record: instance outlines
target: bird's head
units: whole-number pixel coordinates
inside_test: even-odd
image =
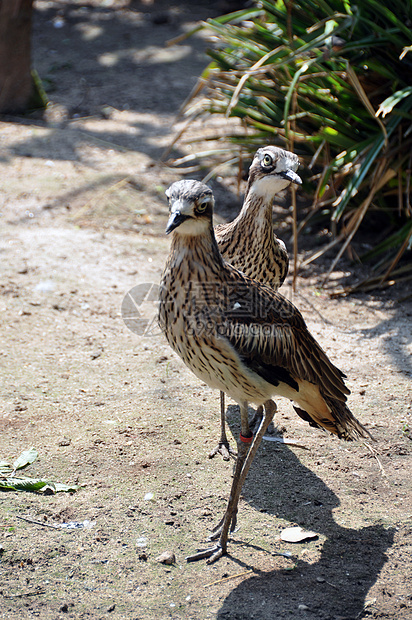
[[[293,153],[274,146],[267,146],[257,150],[249,170],[249,181],[248,186],[249,190],[271,198],[277,193],[286,188],[290,183],[301,184],[302,180],[296,172],[299,166],[299,158]]]
[[[169,202],[169,212],[170,214],[166,229],[166,235],[178,228],[178,233],[193,236],[203,233],[212,226],[214,200],[212,191],[209,187],[202,183],[194,180],[182,180],[172,184],[165,192]]]

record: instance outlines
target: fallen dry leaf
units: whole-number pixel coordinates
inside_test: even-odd
[[[318,535],[316,532],[303,530],[299,525],[294,527],[290,527],[283,530],[280,535],[281,540],[285,542],[301,542],[305,540],[312,539],[318,537]]]

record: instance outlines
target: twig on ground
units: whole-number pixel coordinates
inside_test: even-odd
[[[16,518],[32,524],[36,524],[42,526],[60,530],[62,529],[58,526],[57,526],[43,522],[16,515]]]
[[[14,594],[10,594],[8,595],[3,592],[1,592],[2,596],[5,598],[19,598],[29,596],[34,596],[41,595],[46,593],[46,590],[37,590],[39,591],[30,592],[26,592]]]
[[[214,585],[239,577],[247,575],[254,572],[251,568],[250,570],[227,577],[224,578],[205,585],[204,586],[205,588]]]
[[[365,601],[365,603],[363,607],[356,617],[356,619],[360,618],[366,609],[371,606],[375,604],[377,600],[378,599],[375,598]]]
[[[95,196],[89,200],[83,205],[80,208],[74,216],[74,219],[78,219],[86,213],[92,205],[94,203],[101,199],[105,195],[118,189],[129,182],[131,178],[130,176],[127,176],[108,187],[104,189],[96,196]]]
[[[307,303],[312,310],[316,313],[323,322],[325,324],[330,325],[334,325],[334,323],[328,319],[324,317],[318,309],[311,303],[307,297],[303,295],[300,291],[296,291],[295,294],[299,296],[303,299],[305,303]]]
[[[269,441],[279,443],[299,448],[306,450],[309,450],[309,448],[302,444],[299,440],[287,439],[286,439],[282,437],[273,437],[269,435],[264,435],[262,440]]]

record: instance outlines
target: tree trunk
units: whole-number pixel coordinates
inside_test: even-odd
[[[27,110],[34,92],[33,80],[31,73],[31,28],[33,0],[0,0],[0,113],[15,113]]]

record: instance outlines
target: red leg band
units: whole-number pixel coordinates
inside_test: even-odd
[[[253,439],[253,435],[252,433],[251,437],[245,437],[240,433],[239,437],[241,442],[248,444],[252,443]]]

